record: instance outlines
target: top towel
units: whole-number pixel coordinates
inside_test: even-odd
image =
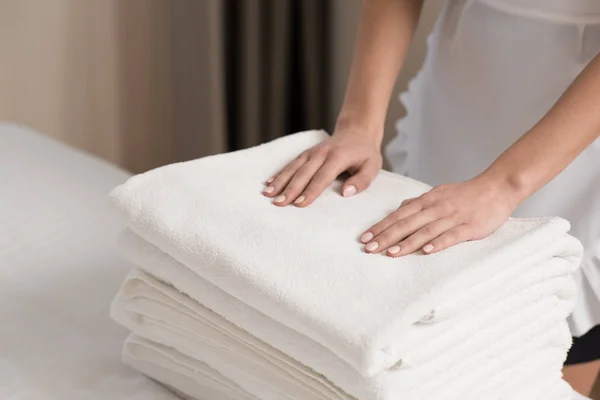
[[[459,311],[456,304],[462,307],[485,300],[481,298],[464,301],[465,296],[485,296],[521,273],[556,257],[562,258],[571,269],[578,267],[582,247],[577,240],[568,235],[569,223],[559,218],[511,220],[491,236],[481,241],[465,243],[432,255],[415,254],[400,258],[365,254],[357,238],[362,232],[397,208],[404,199],[417,196],[429,190],[428,186],[408,178],[381,171],[368,190],[350,198],[343,198],[339,192],[341,185],[338,181],[307,208],[278,207],[261,194],[264,181],[301,152],[327,138],[323,131],[308,131],[289,136],[250,149],[166,166],[134,177],[111,192],[111,200],[122,213],[133,231],[221,289],[286,326],[322,344],[362,374],[369,377],[399,362],[395,343],[413,324],[429,320]]]

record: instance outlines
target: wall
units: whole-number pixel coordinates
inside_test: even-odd
[[[168,0],[114,0],[92,1],[70,0],[0,0],[0,120],[21,123],[116,163],[137,170],[155,146],[167,147],[166,135],[170,112],[169,105],[169,25]],[[145,145],[140,147],[141,137],[145,138]]]
[[[117,16],[115,7],[116,1],[92,2],[73,0],[0,0],[0,119],[22,123],[72,144],[92,151],[111,160],[116,160],[118,151],[116,142],[118,119],[117,93],[118,89],[116,36]]]

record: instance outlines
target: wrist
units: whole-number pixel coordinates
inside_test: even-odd
[[[532,186],[524,174],[519,171],[497,171],[491,167],[475,179],[485,181],[496,192],[498,196],[504,197],[513,209],[518,207],[523,201],[533,193]]]
[[[335,127],[334,135],[350,135],[359,136],[371,140],[379,147],[381,146],[384,131],[382,122],[377,122],[370,118],[366,117],[360,117],[342,112],[337,119]]]

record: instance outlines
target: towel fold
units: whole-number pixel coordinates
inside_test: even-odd
[[[576,286],[570,274],[572,266],[562,258],[553,258],[543,265],[543,272],[537,268],[527,271],[515,287],[507,286],[497,291],[501,294],[492,296],[504,300],[495,302],[491,307],[474,306],[470,312],[459,315],[452,321],[452,328],[450,332],[447,324],[435,324],[417,325],[411,330],[398,337],[399,346],[403,355],[396,367],[421,364],[432,359],[446,348],[464,342],[464,337],[472,335],[478,325],[489,325],[500,316],[504,316],[542,298],[555,295],[562,299],[564,308],[559,317],[566,316],[571,310],[576,293]],[[130,230],[126,230],[120,236],[118,242],[120,252],[131,262],[141,269],[165,282],[169,282],[190,297],[268,343],[274,340],[268,332],[280,331],[285,329],[284,336],[299,335],[279,323],[273,323],[272,319],[259,312],[220,290],[171,257]],[[312,361],[319,357],[329,359],[328,351],[319,345],[309,359],[300,359],[303,363],[325,373],[329,373],[327,361]],[[298,355],[307,354],[307,348],[318,346],[314,341],[305,339],[306,349],[299,349]],[[296,354],[290,345],[282,344],[282,349],[292,355]],[[242,314],[250,315],[258,323],[256,328]],[[521,294],[518,296],[508,296],[509,292]],[[267,332],[262,332],[262,326],[268,326]],[[419,346],[418,343],[427,343],[427,346]],[[546,278],[540,281],[540,275]],[[260,323],[261,318],[267,320]]]
[[[366,389],[372,395],[389,389],[385,376],[394,375],[393,382],[404,382],[393,368],[402,364],[410,341],[400,339],[422,327],[420,322],[439,323],[446,318],[476,311],[513,291],[529,286],[524,277],[536,268],[542,273],[529,275],[529,279],[542,281],[547,260],[561,260],[551,267],[559,277],[577,267],[581,254],[581,244],[567,234],[570,225],[560,218],[511,220],[485,240],[461,244],[443,252],[426,256],[416,254],[397,259],[363,253],[357,239],[360,233],[395,209],[403,199],[417,196],[430,189],[424,184],[382,171],[366,192],[346,199],[339,195],[339,182],[329,188],[309,208],[276,207],[261,194],[262,182],[300,152],[328,137],[322,131],[311,131],[286,137],[252,149],[163,167],[132,178],[111,193],[112,203],[123,213],[130,229],[229,296],[261,314],[268,315],[278,326],[320,345],[336,356],[333,363],[348,364],[364,377],[373,377],[369,385],[382,385],[378,390]],[[556,306],[561,312],[548,312],[549,316],[562,318],[570,306],[570,291],[558,290],[551,306]],[[351,382],[346,390],[357,397],[360,391]],[[542,324],[536,319],[530,329],[536,333]],[[326,370],[329,366],[305,364],[316,370]],[[550,300],[544,298],[537,311],[543,310]],[[558,320],[548,321],[548,327],[558,324]],[[435,365],[445,365],[438,355]],[[421,385],[417,373],[413,385]],[[432,354],[420,354],[423,361]],[[452,361],[450,370],[459,370]]]
[[[237,385],[201,361],[191,359],[173,349],[131,334],[124,343],[122,356],[123,362],[129,365],[148,376],[162,383],[172,390],[197,400],[259,400],[244,391]]]
[[[124,362],[153,378],[173,388],[182,398],[198,400],[257,400],[250,393],[240,394],[237,389],[232,392],[228,386],[232,383],[216,371],[200,361],[182,354],[175,349],[161,345],[132,334],[124,344],[123,358]],[[517,382],[522,383],[520,390],[512,394],[511,400],[551,399],[558,400],[571,400],[574,395],[570,386],[554,374],[548,376],[553,379],[541,378],[547,365],[562,356],[557,352],[548,349],[537,357],[522,359],[500,376],[506,383]],[[468,399],[503,400],[507,399],[502,394],[495,392],[471,393]],[[290,400],[289,397],[282,396],[278,399]],[[222,391],[214,391],[214,387],[220,387]],[[203,384],[209,376],[209,384]],[[576,399],[585,398],[576,395]]]
[[[143,241],[130,233],[122,239],[122,245],[132,262],[147,260],[144,269],[170,284],[164,283],[142,272],[135,271],[130,274],[113,304],[111,316],[136,334],[174,349],[196,360],[203,360],[242,386],[249,381],[223,369],[241,369],[244,374],[262,382],[259,392],[247,389],[249,393],[263,399],[279,398],[284,392],[287,399],[347,399],[351,398],[387,400],[396,399],[401,395],[408,399],[461,399],[477,390],[486,393],[493,392],[493,386],[507,385],[503,379],[494,379],[517,365],[526,353],[532,359],[545,351],[554,351],[554,360],[538,370],[543,378],[559,372],[570,341],[570,335],[564,318],[571,305],[555,296],[546,297],[488,326],[475,326],[477,334],[460,338],[462,345],[447,349],[432,362],[416,367],[383,372],[372,378],[362,377],[349,366],[316,343],[261,314],[221,291],[176,262],[166,265],[156,255],[161,252],[148,244],[139,248]],[[516,383],[500,392],[505,395],[524,389]],[[191,293],[201,304],[180,292]],[[312,364],[320,374],[305,366]],[[227,315],[227,320],[216,313],[221,312]],[[433,327],[425,324],[423,330]]]

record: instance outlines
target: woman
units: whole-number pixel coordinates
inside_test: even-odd
[[[485,238],[513,215],[520,216],[561,215],[572,222],[572,233],[584,243],[586,252],[582,269],[577,276],[582,296],[570,320],[575,342],[565,368],[565,378],[579,392],[588,395],[600,368],[600,328],[593,328],[600,323],[600,141],[594,144],[600,132],[600,0],[452,0],[447,3],[429,40],[429,50],[424,66],[402,99],[408,112],[407,117],[398,124],[399,134],[386,151],[394,170],[435,186],[431,191],[418,198],[405,201],[391,215],[361,234],[366,251],[396,257],[420,250],[430,254],[465,241]],[[306,207],[344,170],[352,175],[343,185],[343,196],[351,196],[366,189],[383,163],[380,152],[385,116],[393,86],[412,38],[422,6],[422,0],[366,0],[363,7],[354,61],[344,103],[332,138],[300,155],[266,183],[265,195],[274,198],[275,205]]]

